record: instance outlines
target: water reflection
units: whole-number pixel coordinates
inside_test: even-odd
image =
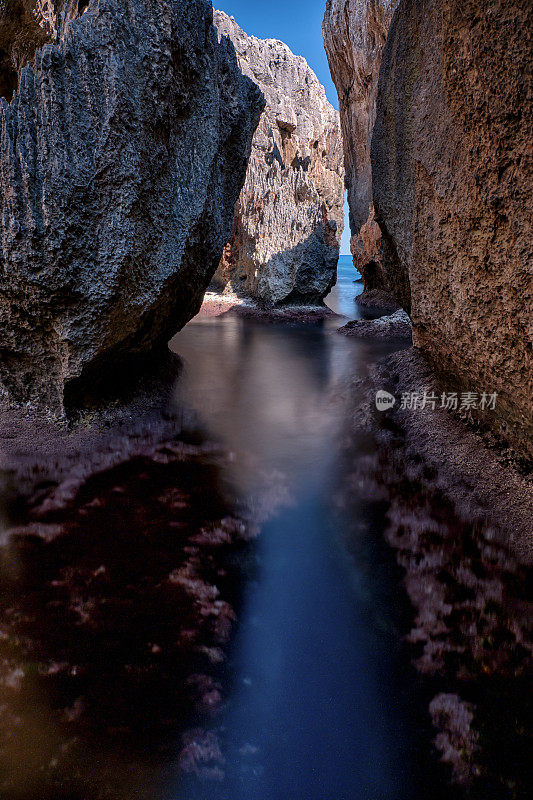
[[[355,301],[355,297],[363,291],[363,284],[360,273],[354,268],[352,257],[345,255],[341,255],[339,259],[337,271],[337,281],[335,285],[326,300],[326,304],[335,312],[340,315],[344,316],[351,320],[357,319],[363,316],[362,311]]]
[[[276,467],[294,473],[302,462],[321,457],[325,438],[335,425],[340,409],[339,404],[331,401],[331,395],[341,389],[340,381],[350,368],[357,369],[358,353],[350,342],[327,334],[322,326],[305,326],[286,328],[282,325],[264,325],[230,315],[199,320],[191,324],[176,337],[171,344],[184,360],[184,377],[177,390],[177,403],[190,405],[199,411],[202,421],[233,447],[256,454],[264,466]]]
[[[186,365],[179,400],[194,405],[209,428],[216,431],[231,447],[252,453],[262,468],[277,468],[292,491],[293,504],[266,523],[257,546],[257,568],[241,610],[238,634],[227,671],[234,688],[225,712],[214,725],[226,760],[220,771],[220,783],[206,786],[192,778],[179,786],[187,798],[218,800],[297,800],[405,798],[413,796],[416,777],[411,755],[416,748],[406,698],[400,691],[397,631],[392,624],[380,627],[372,610],[383,589],[382,582],[395,579],[386,569],[374,585],[364,581],[343,547],[343,519],[333,508],[331,499],[338,479],[336,443],[346,421],[347,377],[364,374],[369,365],[391,348],[334,335],[337,318],[318,325],[281,326],[241,319],[231,312],[215,318],[199,318],[182,331],[171,343]],[[249,491],[254,480],[253,471],[234,475],[242,492]]]
[[[383,441],[346,418],[355,401],[349,379],[364,376],[393,346],[338,336],[339,316],[311,324],[262,323],[233,313],[193,320],[170,344],[185,364],[172,404],[176,418],[194,408],[201,423],[193,435],[156,440],[156,422],[149,451],[92,474],[62,507],[45,504],[53,486],[39,485],[37,507],[25,508],[24,523],[15,532],[3,499],[15,489],[0,491],[0,509],[5,524],[0,549],[0,794],[3,800],[133,800],[413,800],[455,797],[431,752],[428,700],[439,691],[436,717],[446,735],[452,734],[455,682],[460,674],[476,702],[483,693],[489,700],[481,730],[504,730],[513,749],[504,762],[524,763],[522,713],[515,710],[527,690],[526,608],[522,601],[524,578],[507,554],[497,553],[488,531],[475,531],[469,520],[458,520],[422,462],[407,477],[405,444],[395,427],[383,428]],[[421,670],[437,676],[429,696],[404,657],[400,642],[412,622],[388,536],[406,570],[408,590],[415,606],[423,610],[414,641],[423,646]],[[328,303],[355,317],[353,271],[343,274]],[[271,512],[255,545],[248,546],[245,508],[260,518]],[[487,754],[496,763],[501,741],[488,742]],[[507,772],[497,769],[497,784],[512,787]],[[235,609],[238,620],[237,636],[228,644]],[[346,506],[332,502],[340,487]]]

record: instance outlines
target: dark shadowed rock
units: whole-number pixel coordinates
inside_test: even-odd
[[[0,738],[0,777],[3,799],[161,797],[157,786],[191,767],[191,746],[186,734],[179,740],[193,712],[200,725],[210,718],[222,700],[217,677],[235,617],[232,604],[238,600],[246,554],[246,543],[256,524],[239,513],[245,509],[231,491],[222,491],[219,475],[229,467],[231,455],[193,430],[181,431],[177,419],[164,419],[154,411],[130,424],[107,429],[83,427],[63,436],[55,424],[36,428],[23,421],[15,439],[5,442],[0,429],[3,456],[28,493],[6,509],[0,507],[0,692],[2,715]],[[174,758],[161,758],[170,734]],[[32,483],[30,477],[48,473],[47,480]],[[25,426],[34,443],[20,435]],[[0,484],[5,474],[0,462]]]
[[[239,71],[232,43],[218,40],[212,21],[212,6],[207,0],[95,0],[77,5],[72,20],[60,15],[61,3],[25,35],[26,21],[41,7],[25,1],[12,52],[2,57],[19,72],[12,76],[16,91],[0,102],[0,232],[3,265],[0,275],[1,391],[6,397],[61,412],[65,403],[78,402],[96,383],[131,375],[133,366],[149,362],[175,331],[195,315],[229,237],[234,206],[244,179],[251,140],[262,106],[259,90]],[[7,28],[13,2],[0,13],[0,32]]]
[[[50,42],[57,42],[62,35],[71,20],[81,16],[89,4],[88,0],[3,0],[0,9],[0,96],[10,101],[14,92],[18,88],[20,72],[23,66],[33,60],[36,50]]]
[[[335,282],[340,240],[343,228],[344,170],[339,116],[327,100],[324,89],[304,59],[293,54],[285,44],[275,39],[261,39],[246,34],[235,21],[222,12],[216,11],[214,18],[220,35],[229,36],[234,44],[242,71],[258,85],[266,98],[266,107],[254,137],[245,183],[236,206],[232,235],[215,278],[216,286],[270,305],[289,303],[317,303],[328,293]]]
[[[493,418],[495,429],[521,450],[533,455],[532,278],[531,142],[533,131],[530,30],[533,22],[533,7],[529,0],[497,0],[489,4],[451,0],[400,0],[383,54],[376,121],[372,145],[373,185],[377,219],[384,233],[386,274],[400,302],[412,317],[414,343],[425,351],[434,366],[449,376],[450,389],[498,392],[497,413]]]
[[[390,292],[382,288],[369,288],[367,283],[363,292],[356,297],[355,301],[360,308],[368,310],[373,313],[391,314],[401,308],[397,301]],[[366,275],[368,276],[369,271],[373,272],[374,264],[379,275],[381,272],[381,265],[376,262],[369,262],[366,266]]]

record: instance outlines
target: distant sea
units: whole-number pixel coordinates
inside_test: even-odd
[[[362,290],[362,283],[355,283],[362,280],[360,273],[353,267],[352,255],[340,255],[337,270],[337,284],[325,300],[326,304],[334,311],[351,319],[358,317],[359,313],[356,305],[354,299]]]
[[[360,273],[355,268],[353,264],[353,260],[351,255],[340,255],[337,269],[338,281],[348,279],[352,281],[362,279]]]

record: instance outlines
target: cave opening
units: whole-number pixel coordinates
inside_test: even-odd
[[[8,54],[4,50],[0,50],[0,97],[4,98],[9,102],[11,101],[14,93],[18,88],[18,74],[10,62]]]
[[[90,1],[91,0],[79,0],[78,5],[78,15],[81,16],[87,9],[89,5]]]

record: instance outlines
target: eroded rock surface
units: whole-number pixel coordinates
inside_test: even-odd
[[[497,413],[493,418],[495,429],[521,451],[533,456],[532,267],[531,141],[532,135],[530,32],[533,21],[533,7],[528,0],[498,0],[481,10],[478,3],[453,0],[400,0],[384,51],[372,148],[373,185],[377,219],[385,235],[384,267],[389,281],[402,305],[412,315],[414,344],[423,349],[435,367],[447,375],[450,390],[498,392]]]
[[[229,36],[234,44],[241,70],[259,86],[266,99],[266,106],[253,140],[252,152],[243,189],[236,207],[232,235],[216,275],[216,285],[272,305],[288,302],[313,303],[321,300],[334,284],[343,224],[343,161],[339,117],[326,98],[325,91],[303,58],[293,54],[285,44],[275,39],[262,40],[244,33],[234,20],[217,10],[213,18],[221,36]]]
[[[6,4],[0,13],[0,32],[14,44],[4,55],[13,70],[28,62],[13,79],[16,91],[0,103],[0,236],[3,264],[0,274],[1,394],[60,412],[66,401],[77,401],[88,386],[131,371],[133,365],[150,359],[197,311],[230,234],[234,205],[242,186],[252,137],[263,105],[259,91],[240,71],[230,41],[219,42],[212,21],[212,6],[205,0],[93,0],[78,4],[72,20],[58,14],[69,4],[46,5],[28,2]],[[21,10],[21,25],[13,27],[13,8]],[[31,29],[24,27],[32,15],[37,15]]]
[[[391,314],[368,320],[363,319],[350,321],[345,325],[338,329],[338,332],[348,336],[363,338],[377,339],[400,338],[411,340],[412,332],[412,328],[410,320],[407,314],[401,309]]]
[[[381,264],[381,231],[374,217],[370,155],[370,145],[375,118],[378,81],[382,52],[397,0],[328,0],[323,25],[323,38],[333,80],[337,88],[345,156],[346,182],[350,212],[351,248],[355,266],[363,276],[365,290],[362,296],[363,301],[370,291],[389,289]],[[367,297],[375,305],[380,305],[378,295]]]

